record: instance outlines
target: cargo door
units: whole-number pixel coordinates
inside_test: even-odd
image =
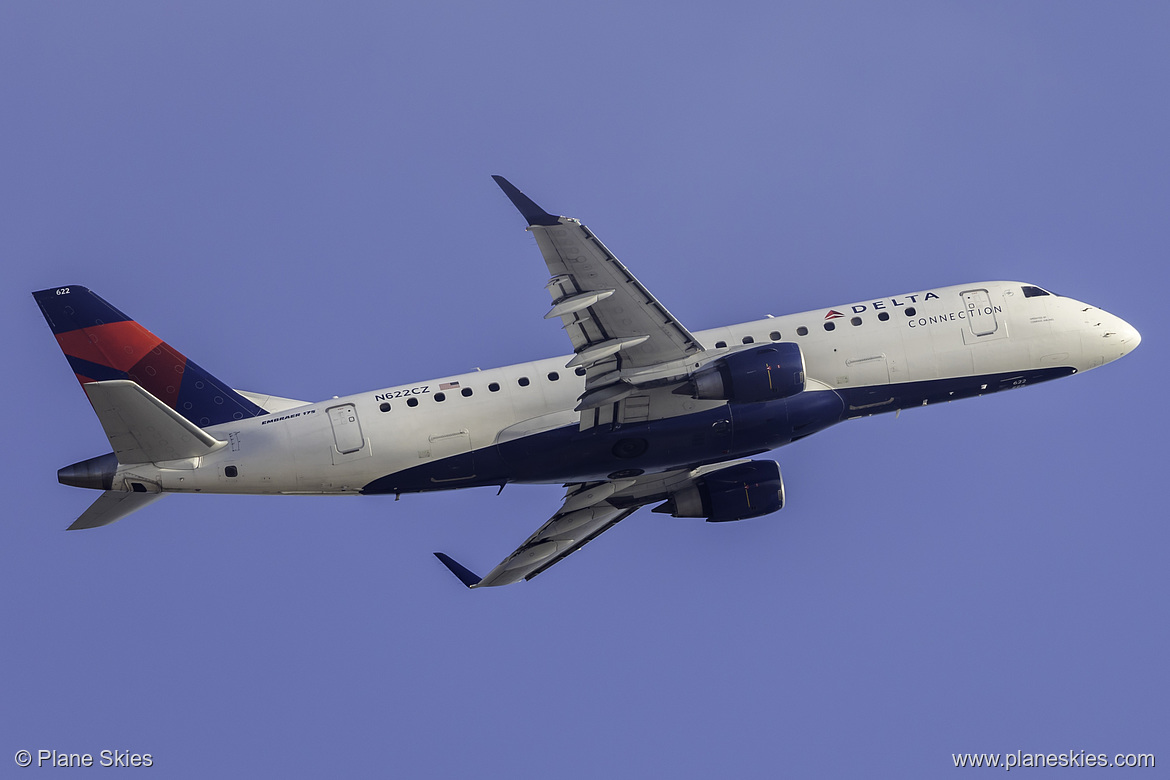
[[[891,384],[891,370],[885,354],[874,355],[845,359],[844,364],[844,374],[837,376],[838,392],[846,401],[850,418],[872,414],[891,406],[895,400]]]
[[[421,457],[429,458],[433,462],[430,479],[432,483],[438,484],[466,480],[475,477],[474,460],[469,432],[466,428],[456,431],[428,436],[427,449],[419,453]]]
[[[862,386],[885,385],[890,384],[890,374],[885,354],[878,354],[864,357],[849,358],[845,360],[845,373],[838,377],[838,385]]]

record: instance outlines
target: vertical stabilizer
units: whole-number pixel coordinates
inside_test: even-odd
[[[199,428],[268,413],[241,395],[88,289],[80,286],[69,286],[35,292],[34,297],[81,385],[108,380],[131,380]]]

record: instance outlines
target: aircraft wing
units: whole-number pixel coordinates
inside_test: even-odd
[[[700,343],[579,220],[550,215],[500,175],[492,177],[527,220],[552,277],[547,286],[554,302],[545,319],[560,318],[576,353],[566,367],[585,367],[586,386],[577,408],[578,412],[618,403],[642,391],[620,373],[624,369],[647,369],[682,361],[704,349]],[[665,404],[658,414],[648,413],[648,419],[675,415],[674,404]],[[638,419],[647,419],[646,409],[640,409]],[[582,427],[587,427],[587,415],[582,415]],[[618,412],[617,422],[626,422]],[[635,406],[651,405],[644,400]]]
[[[622,480],[569,484],[561,508],[520,546],[486,575],[481,578],[444,553],[436,552],[436,557],[469,588],[500,586],[531,579],[578,550],[644,505],[665,500],[704,474],[746,461],[736,459],[693,469],[683,469]]]

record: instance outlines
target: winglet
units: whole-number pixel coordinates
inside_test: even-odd
[[[506,179],[498,175],[491,176],[528,222],[530,226],[551,226],[560,224],[558,217],[546,212]]]
[[[449,556],[440,552],[433,553],[463,584],[469,588],[475,587],[482,579],[460,564]]]

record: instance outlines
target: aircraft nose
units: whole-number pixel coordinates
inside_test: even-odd
[[[1120,318],[1116,318],[1116,324],[1115,329],[1118,339],[1118,343],[1122,350],[1122,356],[1132,351],[1140,344],[1141,336],[1137,329],[1125,321]]]

